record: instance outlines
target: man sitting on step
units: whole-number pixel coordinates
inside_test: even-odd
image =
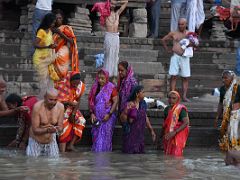
[[[174,54],[171,58],[169,70],[169,75],[171,76],[170,83],[170,89],[171,91],[176,90],[176,83],[177,77],[178,75],[182,77],[183,101],[188,102],[190,101],[187,97],[188,83],[190,75],[190,59],[188,56],[184,56],[183,57],[185,49],[181,47],[180,41],[185,38],[186,38],[189,32],[186,29],[187,22],[185,18],[180,18],[178,22],[178,30],[169,33],[161,40],[164,47],[167,52],[172,53]],[[173,45],[172,49],[168,49],[167,42],[171,40],[173,40]],[[191,43],[190,45],[191,47],[195,44]]]

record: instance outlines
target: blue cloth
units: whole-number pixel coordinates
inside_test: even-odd
[[[186,0],[171,0],[172,5],[173,4],[182,3],[186,3],[188,1]]]
[[[156,0],[152,6],[151,9],[151,22],[150,31],[152,36],[156,38],[159,36],[159,22],[160,16],[161,4],[161,0]]]
[[[104,55],[105,54],[101,53],[99,54],[98,54],[93,57],[97,58],[95,59],[96,63],[96,68],[102,67],[104,63]]]
[[[235,72],[237,76],[240,76],[240,46],[239,46],[236,51],[236,65]]]

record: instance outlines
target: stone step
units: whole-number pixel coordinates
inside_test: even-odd
[[[0,21],[0,30],[17,30],[19,25],[19,22],[17,21],[1,20]]]
[[[120,49],[120,56],[135,57],[146,57],[146,58],[150,56],[153,57],[158,57],[158,51],[154,50],[134,49]],[[85,55],[95,55],[103,52],[103,49],[95,48],[86,48],[83,50]]]

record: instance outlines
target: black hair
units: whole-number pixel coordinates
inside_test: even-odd
[[[72,76],[71,75],[70,81],[79,80],[81,79],[80,73],[78,73],[76,74]]]
[[[62,10],[60,9],[57,9],[53,10],[53,13],[56,14],[54,15],[59,14],[64,18],[64,14]]]
[[[140,85],[136,85],[136,87],[135,85],[131,91],[131,93],[128,99],[128,101],[132,101],[136,100],[137,96],[137,94],[143,90],[144,88],[144,87]]]
[[[129,64],[127,61],[123,61],[119,62],[118,66],[119,65],[123,66],[127,71]]]
[[[230,70],[224,70],[222,74],[223,77],[225,75],[233,77],[234,76],[234,72]]]
[[[7,102],[5,103],[9,103],[13,104],[17,103],[17,107],[21,106],[23,101],[22,102],[22,98],[18,95],[14,93],[13,93],[9,95],[8,95],[5,101]]]
[[[37,31],[40,29],[44,29],[45,30],[49,29],[51,25],[56,19],[56,15],[52,13],[49,13],[45,15]]]

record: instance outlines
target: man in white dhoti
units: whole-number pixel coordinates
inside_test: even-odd
[[[111,10],[110,16],[107,17],[106,20],[105,24],[106,30],[104,42],[104,67],[109,73],[110,77],[114,78],[117,77],[118,71],[117,69],[119,61],[119,55],[118,57],[120,45],[118,28],[119,22],[119,17],[126,7],[128,3],[128,0],[122,0],[118,1],[112,0],[111,3],[112,3],[111,6],[110,10]],[[119,9],[115,11],[115,8],[119,2],[121,3],[121,7]]]
[[[223,115],[223,120],[222,120],[220,133],[221,137],[219,144],[221,150],[226,151],[231,150],[235,150],[240,151],[240,129],[239,125],[240,117],[240,87],[236,81],[236,77],[233,71],[224,71],[222,76],[223,84],[225,85],[220,88],[220,98],[218,106],[218,111],[217,116],[215,122],[215,127],[220,116]]]
[[[57,101],[58,93],[58,91],[54,89],[49,89],[46,93],[44,99],[39,101],[34,105],[32,115],[32,122],[29,133],[29,138],[28,145],[26,151],[27,156],[37,157],[39,156],[58,157],[59,153],[59,151],[56,139],[56,133],[61,132],[63,128],[64,109],[64,105],[61,103]]]
[[[205,17],[203,2],[203,0],[188,0],[187,3],[187,12],[188,30],[191,32],[195,32],[195,30],[197,30],[199,35],[201,32],[202,24],[204,23]]]

